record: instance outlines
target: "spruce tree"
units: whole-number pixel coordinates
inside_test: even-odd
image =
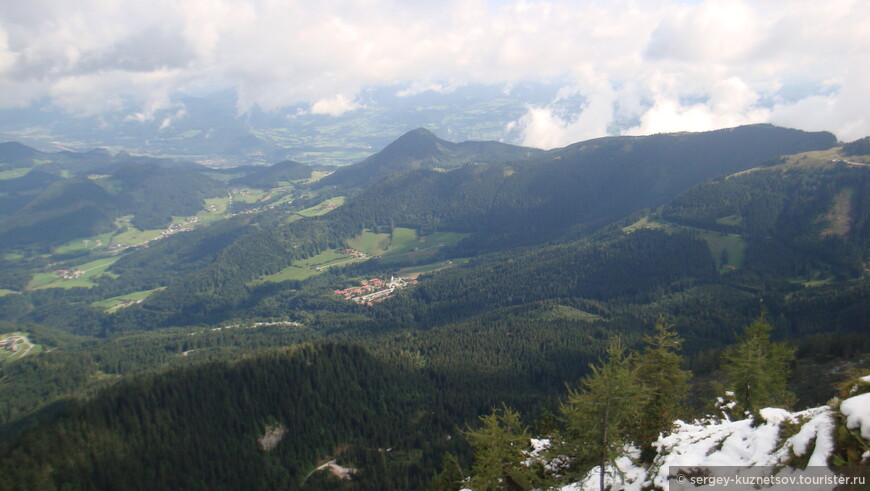
[[[655,335],[643,337],[646,344],[643,352],[636,358],[635,369],[638,379],[644,388],[646,398],[639,417],[635,440],[641,447],[643,461],[651,462],[656,453],[652,444],[658,437],[660,433],[668,431],[675,420],[685,413],[685,402],[689,389],[688,381],[692,373],[682,369],[683,357],[679,354],[683,341],[675,331],[675,326],[667,322],[664,317],[660,317],[655,326]]]
[[[773,343],[770,339],[772,328],[765,314],[763,314],[746,328],[738,343],[727,348],[722,354],[722,369],[727,381],[728,386],[733,392],[740,409],[750,412],[758,419],[760,409],[767,406],[787,406],[794,402],[795,397],[786,387],[791,370],[790,365],[795,356],[794,349],[782,343]]]
[[[457,458],[451,452],[446,452],[442,460],[441,471],[434,475],[430,484],[430,488],[434,491],[457,491],[463,487],[462,483],[465,478],[465,474]]]
[[[521,463],[528,458],[527,452],[531,450],[531,436],[526,428],[522,424],[519,413],[506,406],[492,410],[491,414],[479,417],[484,425],[480,428],[466,431],[466,436],[474,451],[474,460],[469,487],[475,491],[496,490],[530,489],[540,482],[536,478],[534,469]]]
[[[613,464],[616,458],[623,454],[644,404],[644,391],[633,370],[619,338],[615,338],[608,347],[606,360],[601,366],[591,365],[592,373],[582,380],[579,389],[569,389],[567,400],[559,407],[565,426],[565,450],[581,464],[585,463],[600,466],[600,490],[605,490],[605,471],[608,465]]]

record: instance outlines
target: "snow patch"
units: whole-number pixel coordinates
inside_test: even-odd
[[[328,470],[336,477],[342,480],[350,480],[358,471],[357,469],[340,466],[335,459],[330,461],[325,463],[315,469],[315,471]]]
[[[283,438],[287,431],[284,425],[276,424],[266,426],[265,434],[257,440],[262,450],[267,451],[273,450]]]
[[[866,393],[844,400],[840,406],[840,411],[846,418],[846,422],[847,428],[852,429],[860,428],[861,437],[866,440],[870,440],[870,393]]]

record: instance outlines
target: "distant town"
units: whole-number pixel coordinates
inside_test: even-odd
[[[367,280],[362,280],[359,287],[352,287],[344,289],[338,289],[334,290],[334,294],[344,297],[346,299],[362,305],[371,306],[393,296],[395,291],[417,283],[417,279],[410,279],[391,277],[389,283],[379,278],[374,278]]]

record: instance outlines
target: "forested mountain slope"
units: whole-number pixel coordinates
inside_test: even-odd
[[[258,276],[272,273],[299,259],[336,247],[366,229],[389,232],[396,226],[415,228],[425,235],[439,229],[473,233],[458,246],[466,256],[523,245],[543,243],[569,231],[590,231],[642,208],[656,206],[693,185],[721,173],[751,168],[773,157],[783,148],[795,151],[829,147],[835,142],[829,133],[809,133],[766,126],[755,126],[707,133],[606,139],[551,152],[544,157],[510,163],[468,165],[449,172],[421,169],[392,174],[349,200],[344,206],[323,217],[261,229],[242,245],[229,248],[207,269],[152,298],[154,308],[161,299],[172,298],[172,309],[202,310],[195,305],[204,305],[205,298],[215,308],[239,303],[243,284]],[[405,149],[404,139],[423,140],[428,144],[439,145],[431,135],[407,134],[399,140],[398,149]],[[389,148],[371,158],[376,161],[399,150]],[[418,157],[413,151],[402,153],[412,159]]]
[[[14,446],[0,446],[0,467],[4,476],[4,489],[32,490],[71,487],[82,489],[309,489],[340,488],[340,480],[316,469],[320,464],[333,459],[360,469],[354,476],[354,489],[411,489],[423,487],[431,475],[420,470],[431,468],[449,443],[444,437],[458,421],[451,421],[419,375],[378,361],[358,347],[327,344],[270,350],[229,363],[211,363],[158,376],[136,378],[106,391],[94,400],[68,405],[50,422],[24,433]]]
[[[125,211],[124,195],[155,221],[176,209],[211,222],[122,252],[83,248],[28,255],[25,246],[0,255],[0,325],[4,332],[23,332],[39,348],[0,367],[1,466],[30,486],[64,481],[108,487],[119,479],[163,467],[135,482],[147,486],[205,487],[251,479],[260,487],[293,488],[315,465],[342,454],[340,462],[361,465],[360,485],[381,489],[424,488],[446,449],[468,456],[456,430],[503,401],[546,425],[546,412],[604,351],[614,334],[634,348],[664,314],[685,340],[685,365],[697,374],[690,401],[699,412],[714,396],[721,352],[759,312],[767,312],[774,337],[798,348],[794,370],[815,374],[792,383],[799,408],[824,403],[831,395],[828,384],[870,348],[865,326],[870,318],[870,200],[870,159],[859,142],[839,147],[829,133],[808,133],[761,125],[713,132],[599,139],[511,161],[488,144],[447,144],[424,133],[405,136],[433,144],[418,150],[397,145],[381,179],[362,188],[318,184],[309,169],[292,164],[218,171],[128,163],[107,174],[76,176],[38,164],[1,184],[22,184],[1,198],[23,203],[8,216],[21,218],[24,209],[64,223],[61,204],[79,200],[109,218]],[[352,301],[341,292],[394,277],[405,277],[408,283],[378,301]],[[51,274],[59,268],[103,269],[103,274],[75,284]],[[281,423],[288,436],[270,453],[260,449],[256,439]],[[305,483],[315,487],[343,486],[318,473]],[[314,345],[278,351],[269,349],[305,342]],[[41,430],[26,429],[45,417]],[[161,200],[147,209],[148,195]]]

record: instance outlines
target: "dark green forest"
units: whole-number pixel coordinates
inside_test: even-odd
[[[308,488],[425,489],[442,466],[444,452],[469,471],[474,450],[462,435],[493,408],[511,407],[527,425],[544,428],[566,398],[565,388],[589,376],[590,365],[607,358],[615,334],[627,350],[640,350],[662,318],[674,326],[682,345],[681,367],[694,375],[686,390],[686,411],[706,412],[725,378],[723,350],[740,340],[745,327],[764,314],[772,338],[792,349],[794,408],[826,403],[847,366],[865,363],[870,347],[870,283],[866,277],[870,258],[870,161],[860,141],[840,146],[830,133],[811,133],[758,125],[721,131],[593,140],[546,152],[482,142],[450,143],[418,129],[362,162],[315,181],[311,169],[295,163],[217,170],[181,163],[107,154],[35,154],[15,145],[0,147],[4,170],[34,167],[19,177],[1,180],[0,332],[25,332],[41,351],[0,365],[0,465],[21,489],[86,488]],[[120,234],[119,219],[139,230],[159,229],[182,216],[211,216],[201,210],[222,199],[223,215],[189,230],[118,252],[61,245],[100,234]],[[388,278],[419,270],[416,283],[373,305],[351,302],[333,293],[369,278]],[[36,276],[105,259],[113,262],[81,287],[39,287]],[[362,261],[341,253],[367,236],[395,243],[410,229],[418,242],[397,253],[385,247]],[[360,472],[348,483],[312,469],[335,458]],[[271,428],[283,428],[287,436],[270,452],[256,443]],[[110,310],[106,301],[144,292],[139,302]],[[315,269],[317,257],[335,257],[336,264]],[[431,246],[426,237],[455,237]],[[281,276],[289,268],[305,274]]]

